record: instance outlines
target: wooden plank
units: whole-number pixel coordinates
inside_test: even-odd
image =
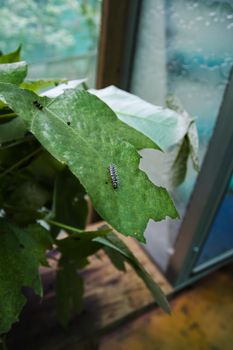
[[[102,250],[100,253],[100,259],[95,256],[90,257],[91,264],[82,271],[85,281],[85,309],[83,313],[72,321],[69,330],[66,332],[57,324],[56,319],[54,285],[55,270],[44,268],[41,270],[45,291],[45,296],[42,302],[37,297],[33,297],[31,303],[25,309],[21,318],[21,322],[14,326],[8,341],[9,349],[13,349],[22,347],[25,350],[33,348],[35,350],[39,349],[48,350],[67,349],[80,341],[80,339],[84,339],[104,331],[115,326],[125,319],[141,311],[148,306],[155,303],[150,293],[132,269],[129,266],[126,273],[120,272],[114,268]],[[167,281],[158,269],[151,261],[139,244],[133,239],[128,237],[123,239],[127,244],[154,279],[161,287],[166,294],[171,293],[172,289]],[[104,223],[99,223],[87,228],[94,230]]]

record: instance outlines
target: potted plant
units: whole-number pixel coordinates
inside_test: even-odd
[[[0,232],[0,334],[5,334],[18,319],[26,300],[21,287],[32,287],[37,294],[42,296],[43,292],[38,269],[40,265],[49,266],[46,257],[55,254],[58,258],[56,283],[58,315],[61,324],[66,327],[72,315],[82,309],[83,281],[78,271],[88,264],[88,257],[103,249],[115,266],[121,270],[125,270],[125,263],[130,264],[149,289],[157,302],[164,311],[169,312],[169,305],[162,291],[122,240],[115,230],[126,236],[131,236],[140,242],[146,242],[143,234],[149,219],[160,220],[169,217],[174,219],[178,218],[178,213],[166,189],[151,182],[145,172],[139,168],[140,159],[139,150],[150,148],[161,154],[163,142],[168,151],[163,154],[170,159],[169,179],[175,179],[175,186],[183,181],[186,172],[187,160],[190,154],[194,164],[197,168],[197,140],[194,120],[181,110],[175,111],[150,105],[134,96],[113,87],[98,91],[93,90],[87,91],[84,82],[78,80],[75,84],[60,80],[25,80],[27,73],[27,63],[20,60],[20,48],[14,52],[0,56]],[[90,202],[108,225],[94,232],[85,230]],[[140,117],[128,112],[137,109],[141,110],[143,104],[145,113]],[[128,110],[120,101],[128,101]],[[61,238],[60,230],[66,231]]]

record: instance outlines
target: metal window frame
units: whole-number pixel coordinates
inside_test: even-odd
[[[233,69],[230,74],[230,78],[226,88],[214,131],[199,175],[185,216],[182,223],[174,249],[174,253],[169,262],[168,267],[165,273],[170,282],[176,287],[186,284],[197,278],[197,272],[200,276],[219,265],[232,259],[233,254],[220,257],[217,259],[213,259],[212,263],[205,266],[201,269],[195,271],[194,267],[201,248],[208,236],[209,230],[222,200],[231,177],[233,170]]]

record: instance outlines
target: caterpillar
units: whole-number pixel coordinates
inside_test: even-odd
[[[36,101],[33,101],[34,106],[40,110],[44,109],[43,108],[43,107],[39,102],[35,100]]]
[[[109,166],[109,173],[110,175],[113,188],[116,189],[118,188],[118,177],[116,167],[115,165],[111,163]]]

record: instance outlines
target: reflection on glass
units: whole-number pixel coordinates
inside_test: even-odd
[[[191,115],[196,117],[196,120],[200,142],[200,159],[202,162],[213,130],[229,75],[230,70],[233,64],[233,44],[232,40],[233,30],[233,3],[230,1],[182,1],[170,1],[167,10],[167,67],[168,71],[167,86],[168,92],[173,93],[180,98],[185,108]],[[176,192],[176,196],[178,200],[186,205],[194,185],[196,175],[190,168],[189,175],[185,183]]]
[[[0,50],[5,53],[15,49],[21,43],[23,46],[22,54],[24,59],[33,64],[30,73],[31,77],[56,77],[79,78],[88,75],[93,81],[94,77],[96,56],[99,31],[100,13],[101,1],[97,0],[58,0],[26,0],[22,1],[14,0],[0,0],[0,14],[1,20],[0,43]]]
[[[196,266],[202,265],[212,261],[219,256],[228,252],[233,252],[233,175],[232,177],[225,195],[219,208],[213,223],[212,224],[209,232],[208,237],[204,245],[197,261]]]
[[[199,156],[202,163],[213,131],[231,68],[233,64],[233,2],[229,0],[206,1],[184,0],[144,0],[142,6],[142,12],[140,20],[135,60],[132,77],[131,91],[152,103],[165,105],[165,101],[168,94],[173,94],[181,101],[183,106],[191,116],[196,118],[200,144]],[[160,223],[149,223],[146,233],[148,243],[147,248],[159,263],[162,268],[166,268],[169,256],[173,252],[173,248],[179,228],[181,222],[172,222],[168,220]],[[183,184],[174,190],[172,195],[182,218],[184,214],[197,177],[197,174],[189,164],[187,178]]]

